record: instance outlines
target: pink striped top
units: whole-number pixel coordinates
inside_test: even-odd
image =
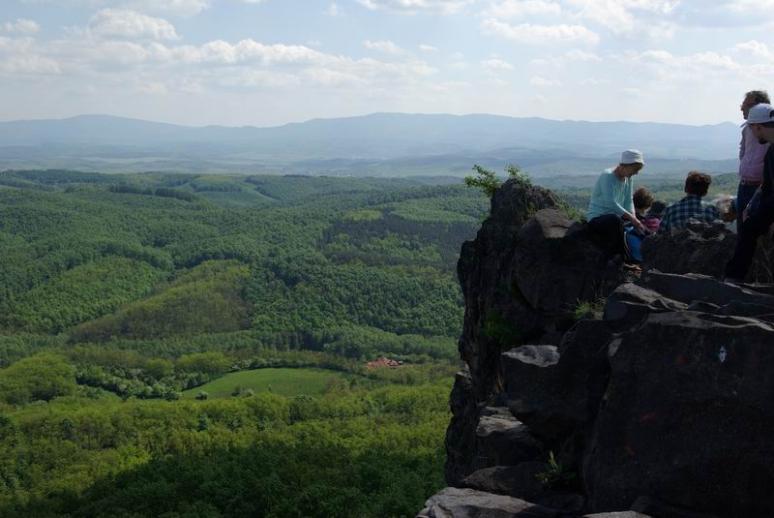
[[[760,144],[751,132],[749,127],[745,125],[742,130],[742,138],[740,143],[739,160],[740,158],[739,173],[740,180],[750,182],[761,182],[763,178],[764,158],[770,144]]]

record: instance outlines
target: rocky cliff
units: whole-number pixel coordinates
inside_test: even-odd
[[[648,268],[641,274],[630,273],[602,254],[582,225],[568,220],[554,194],[512,179],[493,196],[491,213],[474,240],[463,245],[458,270],[467,308],[459,347],[466,369],[458,374],[450,399],[453,417],[447,431],[446,477],[450,487],[429,499],[421,517],[593,516],[705,516],[774,517],[774,502],[767,497],[774,488],[774,444],[767,437],[774,429],[774,349],[774,285],[730,285],[693,271],[717,275],[735,237],[711,226],[687,229],[691,236],[659,236],[644,248]],[[771,267],[765,247],[754,271],[764,277]]]

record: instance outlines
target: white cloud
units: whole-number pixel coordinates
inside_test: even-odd
[[[384,40],[376,41],[366,40],[362,43],[368,50],[373,50],[387,54],[398,55],[404,53],[404,50],[398,46],[393,42],[389,40]]]
[[[0,37],[0,75],[7,75],[15,78],[21,75],[57,75],[61,73],[61,68],[55,59],[47,56],[38,49],[35,41],[29,38],[16,38]]]
[[[39,32],[40,28],[39,24],[32,20],[20,18],[12,22],[6,22],[0,25],[1,30],[8,33],[23,34],[34,34]]]
[[[761,13],[770,12],[774,7],[774,0],[733,0],[728,2],[727,6],[728,10],[741,13]]]
[[[112,4],[119,7],[136,9],[137,10],[158,13],[165,13],[180,16],[191,16],[196,15],[207,9],[211,6],[211,0],[125,0],[127,1],[112,2]]]
[[[493,72],[504,71],[509,71],[514,69],[513,65],[509,63],[502,60],[496,58],[492,58],[481,62],[482,67],[488,70]]]
[[[540,15],[560,15],[562,11],[561,5],[553,1],[539,0],[501,0],[490,5],[483,13],[484,17],[500,19],[509,19]]]
[[[328,16],[333,16],[331,17],[339,16],[341,13],[339,6],[334,2],[328,6],[328,7],[325,12]]]
[[[742,54],[769,60],[774,59],[774,52],[765,44],[756,40],[752,40],[735,45],[734,50],[735,50]]]
[[[25,4],[54,4],[58,7],[114,8],[127,9],[150,13],[167,14],[177,16],[191,16],[196,15],[209,8],[214,0],[20,0]]]
[[[422,52],[429,53],[434,53],[440,50],[436,47],[431,45],[425,44],[421,44],[420,43],[419,48]]]
[[[567,52],[564,56],[567,60],[577,62],[598,62],[602,61],[601,57],[594,53],[593,53],[578,49],[574,49]]]
[[[610,80],[606,79],[592,78],[585,78],[580,81],[580,85],[587,86],[598,86],[610,84]]]
[[[530,80],[530,84],[534,86],[543,87],[550,87],[561,86],[561,81],[554,79],[550,79],[539,76],[533,76]]]
[[[594,45],[599,42],[599,37],[596,33],[581,25],[569,25],[565,24],[553,25],[535,25],[527,23],[517,25],[513,25],[493,19],[487,19],[482,22],[482,29],[504,38],[518,42],[538,45],[560,43],[564,42],[571,43],[577,42]]]
[[[653,49],[638,53],[634,52],[627,52],[617,58],[624,66],[636,69],[643,66],[647,68],[646,75],[658,82],[667,82],[672,85],[701,78],[706,81],[713,77],[725,77],[732,73],[735,77],[744,68],[730,56],[711,51],[701,52],[683,55],[677,55],[665,50],[657,50]]]
[[[179,38],[173,25],[164,19],[153,17],[134,11],[123,9],[102,9],[93,16],[89,23],[89,28],[92,33],[102,37],[147,38],[159,40],[174,40]]]
[[[680,3],[680,0],[565,0],[569,5],[579,9],[576,13],[579,17],[599,24],[618,34],[630,31],[635,28],[637,18],[634,13],[638,11],[658,16],[665,16],[671,14]]]
[[[453,14],[476,2],[476,0],[357,0],[358,3],[369,9],[373,10],[384,9],[409,14],[415,14],[422,11],[439,13],[444,14]]]

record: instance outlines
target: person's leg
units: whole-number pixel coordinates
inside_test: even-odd
[[[737,232],[741,231],[742,215],[744,210],[757,190],[757,186],[745,185],[740,183],[738,187],[736,202],[737,216]]]
[[[774,199],[770,198],[762,201],[757,211],[742,224],[738,234],[736,247],[734,255],[725,267],[725,277],[740,280],[745,278],[752,262],[756,249],[758,236],[766,234],[774,219]]]
[[[629,256],[632,261],[636,263],[642,263],[643,257],[641,252],[641,248],[643,237],[634,231],[627,231],[625,235],[626,235],[626,243],[628,248]]]
[[[595,218],[589,221],[589,229],[597,238],[600,244],[606,251],[612,255],[619,254],[626,254],[625,242],[623,228],[623,222],[621,218],[614,214],[606,214]]]

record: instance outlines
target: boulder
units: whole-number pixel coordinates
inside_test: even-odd
[[[585,500],[583,496],[574,492],[554,488],[541,481],[541,476],[545,476],[552,468],[545,462],[524,462],[515,466],[499,466],[483,469],[475,472],[464,479],[462,485],[469,488],[492,493],[516,497],[553,509],[567,513],[576,514],[583,511]]]
[[[528,427],[530,431],[550,448],[559,451],[564,447],[576,448],[578,444],[565,444],[569,440],[582,440],[582,432],[593,417],[606,385],[608,369],[607,354],[607,345],[612,335],[610,326],[605,322],[593,320],[583,320],[565,334],[560,346],[523,346],[503,354],[504,386],[511,412]],[[574,459],[563,458],[564,464],[575,464]]]
[[[670,232],[661,232],[648,237],[642,242],[643,265],[644,269],[655,269],[665,272],[680,274],[689,273],[699,273],[719,278],[723,276],[725,264],[732,258],[736,242],[736,234],[726,228],[722,222],[706,223],[693,220],[686,228],[675,229]]]
[[[561,516],[561,512],[516,498],[479,491],[471,489],[445,488],[426,501],[425,507],[417,516],[417,518],[557,518]]]
[[[737,239],[737,235],[719,221],[709,223],[691,220],[686,228],[675,229],[668,233],[658,233],[648,237],[642,242],[643,266],[646,270],[652,269],[675,274],[696,273],[718,278],[723,278],[725,266],[733,255]],[[774,282],[774,243],[769,235],[760,237],[753,263],[747,280],[768,283]]]
[[[643,514],[635,511],[621,511],[623,512],[599,513],[583,515],[583,518],[651,518],[650,515]]]
[[[476,427],[479,417],[479,411],[469,370],[466,368],[456,374],[454,384],[450,396],[451,421],[446,431],[445,444],[447,455],[445,465],[445,479],[451,485],[458,485],[462,479],[473,471],[473,463],[477,456],[476,449]]]
[[[476,429],[476,454],[473,469],[477,470],[494,466],[502,466],[515,465],[525,461],[537,460],[546,456],[542,443],[533,436],[524,424],[517,420],[506,407],[496,408],[489,407],[482,410],[478,425]]]
[[[774,327],[747,317],[717,316],[689,311],[650,314],[644,321],[611,341],[609,352],[611,371],[608,385],[584,456],[583,479],[592,510],[627,510],[639,495],[649,495],[671,505],[700,512],[719,512],[724,516],[774,516],[774,503],[767,498],[774,485],[774,443],[763,439],[774,427],[774,370]]]

